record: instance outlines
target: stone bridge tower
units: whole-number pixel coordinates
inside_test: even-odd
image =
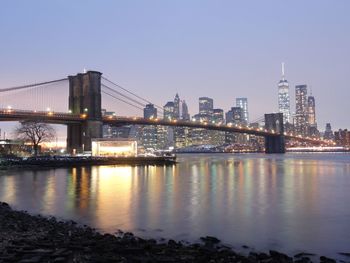
[[[265,153],[285,153],[285,139],[284,132],[283,117],[283,113],[273,113],[271,114],[265,114],[265,129],[270,130],[274,130],[276,134],[275,135],[267,136],[265,138]]]
[[[69,111],[73,114],[79,114],[82,118],[83,122],[74,124],[68,124],[67,131],[67,151],[70,153],[80,153],[86,151],[91,151],[91,139],[96,138],[102,138],[102,127],[101,104],[101,77],[102,73],[95,71],[89,71],[85,73],[80,73],[74,76],[68,76],[69,82]]]

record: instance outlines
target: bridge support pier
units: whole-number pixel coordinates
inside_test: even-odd
[[[274,153],[285,153],[285,140],[284,131],[283,118],[283,114],[281,113],[274,113],[270,114],[265,114],[265,128],[268,130],[273,130],[276,134],[277,135],[266,136],[265,139],[265,153],[269,154]]]
[[[102,138],[102,127],[101,104],[101,77],[102,73],[94,71],[89,71],[83,74],[78,74],[74,76],[69,76],[69,111],[73,114],[79,114],[83,121],[79,124],[68,124],[67,131],[67,152],[72,153],[80,153],[86,151],[91,151],[91,140],[94,138]]]
[[[269,136],[265,137],[265,153],[269,154],[274,153],[285,153],[285,139],[283,135],[278,135],[280,136]]]

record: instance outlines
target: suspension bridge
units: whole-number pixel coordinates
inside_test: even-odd
[[[219,124],[193,121],[169,120],[157,118],[147,119],[138,117],[112,116],[102,116],[102,109],[111,109],[122,104],[141,110],[149,103],[155,105],[159,113],[163,114],[163,108],[102,76],[102,73],[95,71],[86,72],[60,79],[8,88],[0,89],[0,121],[19,121],[32,120],[49,123],[67,125],[67,152],[76,152],[91,151],[91,139],[102,137],[102,125],[107,124],[112,126],[135,125],[159,125],[177,127],[199,128],[218,131],[240,133],[265,137],[265,153],[285,153],[285,139],[291,139],[318,144],[327,142],[321,140],[284,132],[282,114],[265,114],[265,128],[257,128],[228,124]]]

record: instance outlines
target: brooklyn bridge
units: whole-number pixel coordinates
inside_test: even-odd
[[[116,87],[121,88],[146,102],[150,102],[116,84],[112,81],[103,77],[101,72],[93,71],[89,71],[64,78],[38,83],[0,89],[0,121],[16,121],[33,120],[55,124],[63,124],[67,126],[67,152],[76,152],[91,151],[91,139],[103,137],[102,128],[105,123],[112,126],[135,125],[155,125],[196,128],[260,136],[265,137],[265,153],[285,153],[286,140],[294,140],[316,144],[328,143],[319,139],[307,137],[292,133],[284,132],[283,115],[279,113],[264,114],[265,127],[256,128],[245,126],[194,121],[172,120],[154,118],[148,119],[132,116],[102,116],[102,109],[107,108],[108,104],[119,105],[125,103],[130,104],[125,95],[119,92]],[[140,102],[132,99],[135,107],[142,109]],[[63,100],[68,101],[66,109],[61,108]]]

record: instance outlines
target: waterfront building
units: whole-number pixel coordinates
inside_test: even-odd
[[[182,107],[181,118],[182,120],[189,121],[190,119],[190,115],[188,109],[188,107],[185,101],[183,99],[181,106],[182,106],[181,109]]]
[[[247,125],[249,124],[249,120],[248,105],[248,99],[246,98],[236,98],[236,107],[238,107],[242,108],[242,116],[243,124]]]
[[[128,138],[129,136],[132,125],[128,125],[119,127],[105,124],[102,128],[102,137],[105,138]],[[107,111],[106,109],[102,109],[101,112],[103,117],[112,117],[116,116],[116,113],[111,111]]]
[[[211,144],[216,145],[223,145],[225,142],[225,132],[219,131],[210,131],[211,133]],[[225,122],[224,117],[224,113],[223,109],[213,109],[213,117],[212,122],[216,124],[224,124]]]
[[[342,146],[349,147],[350,145],[350,131],[346,130],[348,129],[341,130],[343,129],[339,129],[339,131],[335,131],[334,134],[334,139],[336,143],[338,146]]]
[[[332,140],[334,139],[334,135],[332,130],[331,125],[330,123],[326,123],[326,128],[324,134],[324,139]]]
[[[289,90],[289,84],[285,77],[284,67],[284,63],[282,63],[282,79],[279,81],[278,86],[278,109],[280,113],[283,113],[283,122],[286,123],[291,123],[290,101]]]
[[[100,139],[92,139],[92,156],[105,156],[103,157],[110,156],[117,157],[121,156],[125,157],[130,156],[137,156],[137,143],[135,140],[125,139],[104,139],[98,138]]]
[[[144,118],[146,119],[150,119],[157,118],[157,108],[155,108],[153,104],[147,104],[144,109]]]
[[[243,109],[240,107],[232,107],[226,114],[226,124],[241,125],[244,123],[243,116]],[[239,141],[243,140],[244,136],[243,134],[235,134],[231,132],[226,132],[225,135],[225,142],[229,144],[237,143]]]
[[[244,123],[243,109],[240,107],[231,107],[231,108],[226,114],[226,123],[228,124],[232,123],[230,124],[240,125]]]
[[[306,136],[308,133],[308,114],[307,93],[307,86],[305,85],[297,85],[295,91],[295,103],[296,107],[295,122],[295,129],[296,133],[302,135]]]

